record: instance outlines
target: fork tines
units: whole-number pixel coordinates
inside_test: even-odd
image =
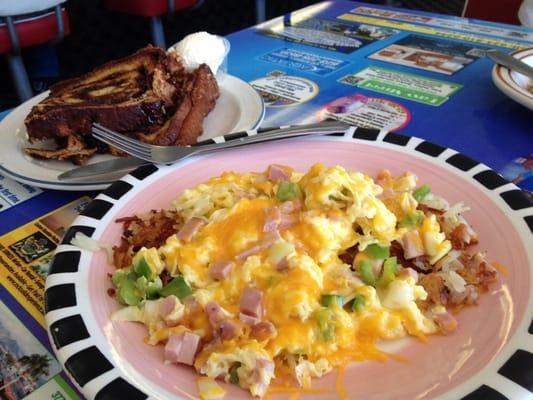
[[[150,145],[144,143],[140,141],[109,129],[97,123],[94,123],[91,130],[95,138],[103,142],[135,157],[147,160],[150,160],[151,154]]]

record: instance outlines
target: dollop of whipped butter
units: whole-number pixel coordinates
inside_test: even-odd
[[[226,50],[224,42],[219,36],[213,35],[203,31],[201,32],[193,33],[186,36],[170,49],[179,54],[186,69],[191,70],[196,69],[200,64],[204,63],[208,65],[214,74],[216,74],[225,57]]]

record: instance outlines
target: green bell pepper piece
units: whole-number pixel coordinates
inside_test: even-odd
[[[145,276],[141,276],[135,281],[137,289],[141,292],[144,298],[153,299],[158,297],[159,293],[162,288],[162,283],[161,279],[157,276],[154,281],[148,281]]]
[[[174,295],[180,299],[184,298],[188,296],[192,293],[192,290],[186,282],[183,276],[176,277],[164,287],[160,290],[160,294],[162,297],[166,297],[170,295]]]
[[[321,296],[321,298],[320,302],[322,306],[327,307],[331,307],[335,305],[339,307],[343,307],[344,301],[343,296],[332,294],[325,294]]]
[[[132,272],[131,269],[127,268],[122,268],[124,269],[117,269],[112,275],[112,282],[115,287],[118,287],[124,279],[136,279],[135,273]]]
[[[123,280],[120,284],[118,288],[117,295],[117,300],[122,304],[131,306],[135,306],[139,304],[143,297],[142,292],[138,289],[134,280],[128,278]]]
[[[367,260],[362,260],[359,264],[359,270],[361,278],[365,284],[373,286],[377,285],[376,284],[376,278],[374,274],[371,262]]]
[[[371,258],[374,259],[384,259],[388,257],[389,257],[389,246],[383,247],[377,244],[372,244],[368,246],[367,246],[364,252]]]
[[[351,307],[352,311],[356,312],[360,312],[366,304],[366,299],[363,295],[359,294],[354,297]]]
[[[425,184],[414,190],[412,194],[415,199],[419,202],[425,198],[431,191],[430,187],[426,184]]]
[[[281,181],[278,185],[277,193],[276,194],[277,198],[281,201],[285,201],[292,200],[296,198],[302,198],[302,193],[300,187],[297,183],[286,181]]]
[[[394,278],[397,272],[397,257],[390,257],[384,261],[382,274],[378,282],[379,287],[384,287],[394,280]]]
[[[400,228],[411,228],[419,226],[422,222],[424,218],[424,213],[421,211],[417,210],[411,213],[408,213],[400,220],[399,225]]]
[[[332,311],[328,308],[323,308],[318,311],[317,320],[319,331],[323,340],[328,341],[332,340],[335,336],[335,327],[333,315]]]
[[[160,297],[159,296],[159,294],[163,286],[161,280],[158,275],[152,282],[148,282],[146,286],[145,292],[148,299],[152,299]]]
[[[156,275],[154,270],[151,267],[145,257],[141,257],[138,261],[134,266],[134,270],[137,275],[146,277],[146,279],[150,280],[154,279]]]
[[[230,383],[238,385],[239,383],[239,377],[237,371],[241,364],[239,361],[231,366],[229,371],[230,373],[230,379],[229,377]]]

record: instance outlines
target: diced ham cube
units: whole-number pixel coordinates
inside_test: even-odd
[[[276,265],[276,270],[280,272],[281,272],[285,271],[289,269],[289,263],[287,257],[283,257]]]
[[[258,324],[260,321],[260,319],[253,317],[243,313],[240,313],[239,316],[240,321],[247,325],[248,325],[252,326]]]
[[[298,221],[298,217],[295,215],[286,214],[282,214],[281,217],[279,224],[278,223],[279,230],[282,230],[287,229],[295,225]]]
[[[271,246],[275,241],[279,240],[283,239],[282,238],[278,230],[273,230],[275,231],[267,232],[266,232],[264,236],[264,240],[268,246],[267,247],[267,248]]]
[[[268,388],[268,385],[274,374],[275,366],[274,362],[266,359],[258,359],[254,368],[250,375],[250,378],[252,385],[256,385],[254,394],[257,396],[263,396]],[[267,383],[264,382],[267,381]]]
[[[261,251],[264,250],[264,246],[260,244],[256,244],[244,250],[235,256],[238,261],[243,261],[247,259],[248,257]]]
[[[255,197],[252,193],[245,191],[241,189],[236,189],[236,195],[240,198],[247,198],[251,199]]]
[[[280,165],[274,164],[273,164],[268,167],[267,178],[269,180],[274,182],[281,181],[288,181],[290,178],[290,172],[289,167],[285,167]]]
[[[212,328],[216,330],[219,326],[222,321],[227,317],[224,311],[220,305],[216,301],[211,301],[206,304],[205,308],[208,318],[208,320]]]
[[[275,365],[273,361],[266,359],[258,359],[256,362],[256,368],[262,370],[264,374],[268,375],[272,375],[273,374],[275,369]]]
[[[231,271],[233,267],[234,263],[230,261],[218,261],[210,265],[209,270],[209,275],[211,279],[219,281],[224,280],[228,276]]]
[[[242,332],[242,325],[237,321],[235,321],[228,319],[221,321],[218,331],[222,340],[230,340],[239,336]]]
[[[161,300],[159,304],[159,314],[163,319],[169,315],[173,310],[174,312],[175,307],[178,302],[179,301],[177,297],[173,295],[171,295]]]
[[[277,331],[274,325],[269,321],[262,321],[257,324],[253,326],[251,330],[250,337],[260,341],[271,339],[277,336]]]
[[[172,363],[180,363],[188,365],[193,365],[195,356],[200,342],[200,336],[191,332],[183,332],[179,334],[171,334],[165,346],[164,352],[165,356],[165,361]]]
[[[243,291],[240,301],[240,311],[244,314],[257,318],[261,319],[262,315],[262,299],[263,295],[261,291],[255,288],[247,287]]]
[[[185,310],[187,314],[194,314],[198,312],[202,309],[203,309],[202,305],[192,296],[187,296],[183,301],[184,307],[185,305]]]
[[[400,243],[403,249],[404,253],[404,258],[407,260],[415,258],[424,255],[424,247],[418,231],[416,230],[412,230],[406,232],[401,239]]]
[[[177,326],[180,322],[182,320],[185,308],[177,297],[173,295],[170,295],[160,301],[159,306],[159,314],[167,326]]]
[[[264,383],[258,383],[255,387],[255,391],[254,395],[259,397],[263,397],[266,393],[268,389],[268,385]]]
[[[250,256],[258,253],[269,248],[272,245],[275,240],[270,239],[270,236],[268,239],[266,238],[262,241],[259,242],[255,244],[251,247],[247,249],[236,255],[236,259],[239,261],[243,261],[245,260]],[[277,232],[278,231],[273,231],[269,233]],[[278,235],[276,236],[279,236],[279,232]],[[271,236],[274,237],[274,235]]]
[[[450,333],[454,330],[455,330],[457,326],[457,322],[455,318],[448,312],[444,312],[444,313],[437,314],[434,318],[434,320],[437,325],[440,329],[442,333],[446,334]]]
[[[197,217],[193,217],[188,221],[187,221],[177,234],[177,238],[185,242],[189,242],[192,238],[199,230],[202,227],[208,223],[204,219]]]
[[[224,340],[232,339],[238,336],[242,333],[242,326],[239,321],[231,320],[221,306],[216,301],[212,301],[206,304],[206,311],[209,323],[213,331],[213,335]]]
[[[283,202],[279,207],[281,213],[285,214],[289,214],[295,211],[299,211],[301,208],[302,204],[300,200],[296,199],[297,200]]]
[[[265,209],[265,221],[263,227],[263,232],[271,232],[277,230],[278,227],[281,221],[281,213],[279,208],[277,207],[272,207]]]
[[[466,285],[464,290],[460,292],[454,291],[452,290],[448,295],[449,302],[453,304],[462,305],[466,304],[471,305],[476,304],[479,294],[477,288],[473,285]]]

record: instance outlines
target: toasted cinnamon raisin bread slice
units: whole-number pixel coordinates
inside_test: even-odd
[[[68,159],[77,164],[85,163],[88,157],[96,152],[110,152],[116,155],[123,154],[93,139],[91,133],[91,123],[97,122],[113,130],[137,137],[142,140],[160,144],[194,143],[201,132],[203,119],[212,108],[219,95],[218,85],[209,68],[205,65],[190,73],[186,72],[175,53],[166,53],[160,48],[148,46],[130,56],[110,62],[80,77],[60,82],[50,88],[50,95],[31,110],[25,121],[30,142],[53,138],[59,147],[55,150],[25,149],[26,153],[34,157],[50,159]],[[207,91],[206,95],[198,95]]]
[[[60,136],[67,136],[74,132],[79,135],[90,134],[91,122],[99,122],[110,128],[121,131],[143,129],[164,116],[164,102],[160,95],[152,89],[152,77],[156,68],[161,67],[166,55],[162,49],[150,46],[122,59],[112,61],[78,78],[71,79],[58,83],[50,88],[50,95],[32,109],[25,121],[29,139],[31,141]]]

